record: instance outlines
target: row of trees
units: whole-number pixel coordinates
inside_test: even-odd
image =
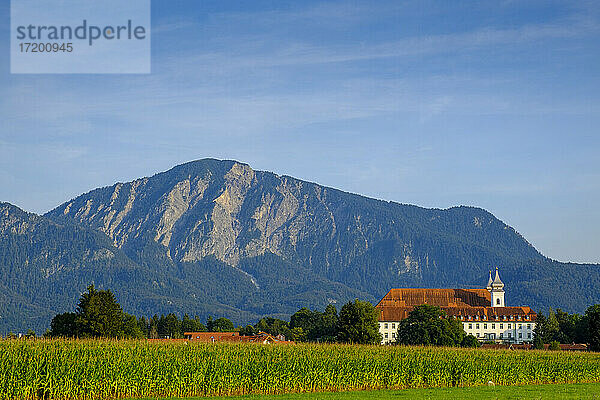
[[[376,309],[368,302],[357,300],[346,303],[338,313],[335,305],[329,304],[323,312],[303,308],[292,315],[289,322],[271,317],[263,318],[253,325],[235,328],[233,323],[225,318],[212,319],[210,316],[204,324],[197,316],[192,318],[185,314],[181,320],[176,314],[137,318],[124,312],[110,290],[96,290],[92,284],[81,297],[75,312],[60,313],[53,318],[48,336],[57,337],[159,338],[182,338],[185,332],[227,332],[237,330],[243,335],[253,335],[259,332],[266,332],[273,335],[284,335],[287,339],[299,342],[334,342],[368,344],[375,344],[381,342]],[[400,321],[395,344],[474,347],[480,344],[473,335],[466,335],[461,322],[453,318],[446,318],[446,314],[438,307],[427,305],[416,306],[408,318]],[[548,314],[538,313],[534,335],[534,348],[541,348],[548,343],[588,343],[592,351],[600,351],[600,304],[588,308],[584,315],[566,313],[560,310],[549,310]]]
[[[583,315],[575,314],[569,314],[559,309],[554,312],[551,308],[546,316],[542,311],[537,314],[536,326],[534,332],[534,348],[542,349],[544,344],[561,343],[587,343],[591,351],[600,351],[600,303],[589,307]]]
[[[345,304],[340,310],[339,315],[335,306],[331,304],[327,306],[323,312],[302,308],[291,316],[289,323],[285,321],[272,318],[262,318],[255,326],[249,325],[242,329],[241,334],[254,334],[261,331],[276,335],[281,333],[291,340],[299,342],[332,342],[367,344],[375,344],[381,341],[378,325],[377,312],[370,302],[355,300]]]
[[[234,331],[233,322],[225,318],[212,319],[210,316],[204,325],[198,317],[190,318],[186,313],[181,320],[176,314],[161,315],[148,318],[143,317],[139,318],[125,313],[117,302],[113,293],[109,290],[97,290],[92,284],[81,297],[75,311],[56,315],[51,322],[51,329],[46,335],[50,337],[75,337],[136,338],[182,338],[185,332],[197,332],[210,331],[215,332]]]
[[[86,293],[82,295],[75,311],[56,315],[51,322],[51,329],[46,335],[52,337],[81,337],[134,338],[182,338],[185,332],[228,332],[238,330],[241,335],[253,335],[259,332],[266,332],[273,335],[283,335],[290,340],[302,342],[307,341],[339,342],[369,344],[379,343],[381,339],[378,328],[377,314],[373,306],[368,302],[357,300],[349,302],[341,308],[339,315],[335,306],[330,305],[322,312],[302,308],[291,317],[290,322],[270,317],[263,318],[254,325],[235,328],[233,323],[227,318],[214,319],[210,316],[204,324],[196,315],[193,319],[186,314],[180,319],[176,314],[156,315],[150,318],[137,318],[124,312],[110,290],[97,290],[92,284]]]

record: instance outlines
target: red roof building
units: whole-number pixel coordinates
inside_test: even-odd
[[[440,307],[450,317],[454,317],[462,321],[465,332],[474,336],[481,341],[492,341],[500,343],[527,343],[533,341],[533,330],[535,326],[536,313],[529,307],[504,307],[504,286],[496,268],[496,275],[493,281],[490,273],[487,289],[446,289],[406,288],[391,289],[376,306],[379,316],[380,332],[382,336],[382,344],[387,344],[395,341],[399,322],[406,318],[416,306],[426,304]]]

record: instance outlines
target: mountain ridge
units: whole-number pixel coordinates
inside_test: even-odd
[[[457,206],[445,209],[427,208],[372,198],[269,172],[253,170],[249,165],[232,160],[203,159],[182,164],[154,175],[92,190],[62,204],[39,218],[96,232],[115,248],[123,265],[138,266],[140,274],[158,283],[158,287],[148,286],[139,278],[140,290],[129,289],[125,305],[131,312],[146,313],[156,310],[197,313],[206,316],[217,311],[245,323],[264,315],[288,315],[301,306],[320,307],[358,297],[374,302],[392,287],[483,287],[489,268],[500,265],[507,288],[507,305],[558,306],[571,311],[580,311],[592,302],[599,302],[600,275],[598,265],[561,263],[546,258],[518,232],[481,207]],[[8,236],[0,231],[0,245],[6,245]],[[565,288],[574,292],[570,299],[561,294]],[[72,262],[80,266],[90,262],[83,259]]]

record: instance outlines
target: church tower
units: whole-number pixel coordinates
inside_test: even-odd
[[[498,268],[496,266],[496,271],[494,280],[492,282],[491,275],[491,270],[490,273],[487,288],[487,290],[491,292],[491,307],[505,307],[505,300],[504,295],[505,293],[504,288],[504,284],[501,280],[499,276]]]

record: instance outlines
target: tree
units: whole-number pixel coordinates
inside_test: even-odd
[[[320,338],[322,342],[334,342],[336,341],[338,321],[339,319],[336,307],[332,304],[328,304],[321,316],[321,325],[319,330]]]
[[[142,338],[146,337],[145,332],[141,329],[137,319],[135,316],[124,313],[123,318],[123,337],[130,338]]]
[[[130,338],[142,337],[143,333],[134,317],[124,313],[121,307],[116,301],[114,294],[109,290],[96,290],[94,285],[90,285],[85,293],[81,295],[75,314],[69,312],[56,315],[51,322],[51,329],[49,333],[50,337],[109,337]]]
[[[49,336],[54,337],[78,337],[77,327],[75,323],[76,318],[78,314],[71,312],[59,314],[52,319],[51,324],[51,328]]]
[[[183,336],[181,333],[181,322],[175,313],[171,313],[166,316],[162,315],[161,316],[158,321],[157,326],[159,337],[164,338],[182,338]]]
[[[219,318],[214,320],[210,316],[207,321],[207,328],[209,332],[230,332],[234,330],[234,325],[229,319],[225,318]]]
[[[546,321],[544,337],[544,342],[547,343],[558,340],[560,336],[560,326],[558,320],[554,311],[550,307],[549,312]]]
[[[94,285],[90,285],[87,292],[82,295],[76,310],[77,317],[75,322],[77,326],[78,332],[80,337],[124,337],[123,322],[124,314],[119,304],[117,303],[113,293],[109,290],[96,290]]]
[[[378,313],[371,303],[357,299],[347,303],[341,308],[338,321],[337,337],[340,342],[363,344],[377,344],[381,342],[381,337],[378,327]]]
[[[256,334],[257,333],[252,325],[247,325],[247,326],[241,329],[240,331],[240,335],[243,336],[252,336]]]
[[[319,312],[315,311],[311,311],[309,308],[303,307],[291,316],[289,326],[293,329],[297,328],[301,329],[303,333],[303,337],[304,341],[316,341],[319,337],[319,329],[320,321],[321,317]]]
[[[305,334],[302,329],[302,328],[298,327],[290,329],[289,335],[286,335],[286,339],[289,340],[296,342],[301,342],[306,341]]]
[[[596,304],[588,308],[585,313],[585,317],[587,321],[588,341],[589,347],[591,351],[600,351],[600,304]]]
[[[195,316],[193,319],[189,317],[187,313],[185,313],[181,323],[181,333],[183,334],[186,332],[205,332],[207,329],[205,325],[201,323],[198,316]]]
[[[559,327],[559,333],[556,339],[561,343],[571,343],[576,342],[576,328],[578,320],[581,317],[577,314],[573,314],[571,315],[566,312],[562,311],[561,309],[557,309],[555,314]]]
[[[153,339],[157,339],[159,338],[158,329],[157,317],[153,318],[152,318],[149,326],[148,337],[148,338]]]
[[[536,318],[536,323],[533,334],[534,334],[533,343],[533,348],[540,350],[544,348],[543,344],[545,343],[544,341],[546,334],[546,318],[543,313],[539,311]]]
[[[439,307],[428,305],[421,305],[414,308],[406,319],[402,320],[399,325],[396,342],[397,344],[410,345],[458,346],[462,345],[465,334],[461,322],[454,318],[446,318],[446,314]]]
[[[481,346],[481,344],[477,339],[476,337],[470,334],[469,335],[465,335],[464,338],[461,343],[461,347],[470,348],[476,348]]]

